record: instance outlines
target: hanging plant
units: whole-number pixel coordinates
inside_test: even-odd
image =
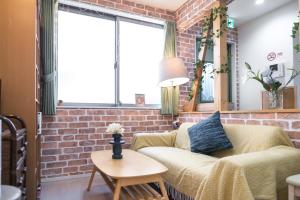
[[[226,6],[222,6],[220,7],[211,9],[210,15],[204,17],[204,19],[202,23],[202,27],[200,35],[201,44],[200,45],[200,49],[205,47],[204,46],[208,48],[214,46],[213,37],[219,38],[226,32],[227,28],[227,16],[228,18],[227,12],[228,8]],[[202,85],[204,79],[204,75],[206,72],[205,60],[200,60],[199,57],[195,64],[194,71],[194,77],[192,81],[192,87],[190,88],[189,95],[189,102],[194,96],[195,79],[200,81],[199,90],[199,94],[201,93],[203,88]],[[228,73],[229,69],[227,64],[222,64],[221,66],[217,67],[215,67],[211,73],[211,77],[213,78],[215,73]],[[222,20],[220,26],[220,28],[214,31],[209,31],[213,28],[213,23],[219,16]],[[200,69],[201,68],[203,73],[199,73]]]
[[[295,22],[292,29],[292,35],[291,36],[292,38],[296,38],[297,36],[297,34],[299,30],[299,22]],[[300,51],[300,44],[296,44],[294,47],[294,48],[297,52],[298,54]]]

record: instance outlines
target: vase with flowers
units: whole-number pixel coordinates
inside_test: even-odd
[[[116,123],[109,124],[106,131],[107,133],[111,133],[113,138],[113,140],[108,143],[112,144],[113,155],[112,156],[113,159],[122,159],[122,144],[126,143],[125,142],[122,138],[124,130],[120,124]]]
[[[279,109],[283,107],[283,89],[287,87],[291,82],[293,80],[299,75],[300,75],[300,71],[298,71],[294,69],[288,69],[292,71],[291,75],[289,79],[285,84],[284,83],[273,76],[274,72],[274,70],[270,69],[262,73],[258,72],[254,72],[251,67],[249,63],[245,63],[245,65],[247,69],[247,79],[252,79],[257,81],[262,84],[263,88],[267,91],[268,97],[268,108],[271,109]]]

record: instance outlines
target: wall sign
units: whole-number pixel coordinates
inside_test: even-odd
[[[270,52],[267,56],[267,60],[270,61],[274,61],[275,60],[277,55],[276,54],[275,52]]]
[[[235,27],[235,22],[233,18],[228,17],[227,20],[227,27],[231,29],[234,29]]]

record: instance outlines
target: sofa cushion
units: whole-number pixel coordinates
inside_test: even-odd
[[[142,153],[162,163],[168,168],[168,172],[163,175],[164,180],[180,192],[185,194],[191,197],[195,197],[198,188],[200,184],[203,180],[210,172],[213,166],[217,161],[218,159],[213,157],[197,153],[195,153],[185,150],[177,148],[171,147],[147,147],[138,150],[138,152]]]
[[[187,150],[190,150],[190,141],[188,133],[188,128],[189,128],[195,124],[196,123],[182,123],[179,128],[177,132],[177,133],[175,141],[175,147]]]
[[[224,124],[223,126],[226,134],[233,146],[233,149],[224,150],[217,152],[213,154],[214,156],[221,157],[241,154],[243,153],[247,153],[261,151],[276,146],[284,145],[285,146],[293,146],[293,144],[289,138],[287,134],[285,134],[282,128],[273,126],[251,125]]]
[[[221,113],[217,112],[213,114],[213,115],[206,119],[201,121],[188,129],[188,134],[189,132],[191,151],[193,152],[207,154],[221,150],[232,148],[232,145],[225,133],[220,119],[220,114]]]

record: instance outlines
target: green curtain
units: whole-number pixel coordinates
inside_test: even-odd
[[[178,113],[179,99],[179,86],[175,86],[177,87],[165,87],[161,88],[161,114],[165,115],[169,115],[172,114],[177,115]],[[165,37],[164,52],[164,56],[165,58],[172,57],[176,57],[176,23],[174,22],[166,22],[165,27]]]
[[[57,0],[42,0],[41,3],[41,64],[43,73],[42,78],[42,110],[43,114],[48,115],[52,115],[56,114],[57,96],[57,15],[58,5]]]

